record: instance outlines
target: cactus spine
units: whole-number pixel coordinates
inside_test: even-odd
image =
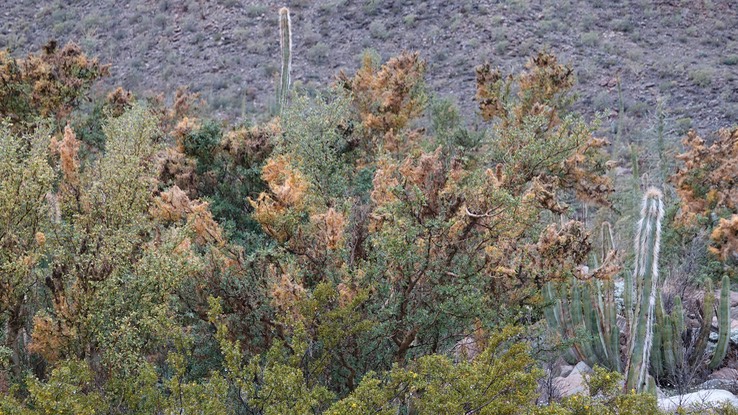
[[[287,101],[287,97],[291,81],[290,74],[291,68],[292,38],[290,12],[288,8],[284,7],[279,10],[280,45],[282,58],[281,66],[280,83],[278,90],[277,102],[278,114],[282,114]]]
[[[634,389],[638,392],[644,391],[647,387],[649,362],[653,337],[659,277],[658,270],[658,262],[660,245],[661,223],[664,213],[662,195],[659,190],[652,188],[645,193],[639,222],[635,240],[635,264],[633,274],[634,282],[637,286],[636,308],[631,333],[629,349],[629,359],[626,372],[626,390]]]
[[[719,336],[718,343],[713,356],[708,365],[709,369],[715,369],[721,364],[727,352],[728,346],[728,341],[730,329],[730,281],[727,275],[722,278],[722,283],[718,317],[719,325]]]

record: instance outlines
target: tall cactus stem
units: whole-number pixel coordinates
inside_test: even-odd
[[[675,362],[677,368],[683,367],[685,363],[684,358],[684,344],[682,336],[685,329],[684,324],[684,310],[682,305],[682,301],[680,297],[675,297],[673,308],[671,314],[671,318],[673,334],[673,346]]]
[[[704,357],[708,342],[712,324],[712,319],[715,314],[714,308],[715,298],[712,281],[708,279],[705,284],[704,291],[704,295],[702,305],[702,324],[695,343],[694,352],[690,358],[690,365],[700,362]]]
[[[603,222],[601,229],[601,237],[602,241],[601,250],[601,261],[604,263],[605,260],[610,251],[615,249],[614,244],[614,238],[611,226],[609,222]]]
[[[591,339],[589,335],[589,330],[584,330],[586,337],[581,337],[582,329],[586,329],[585,317],[582,304],[582,291],[577,283],[573,283],[571,288],[572,292],[571,315],[571,320],[575,335],[577,336],[578,340],[576,345],[583,359],[589,366],[593,366],[598,360],[593,349]]]
[[[613,369],[619,372],[621,371],[620,348],[620,330],[617,324],[617,313],[614,292],[614,281],[607,281],[607,292],[606,303],[609,310],[608,315],[608,329],[610,333],[609,340],[610,357]]]
[[[584,317],[585,325],[589,334],[592,338],[591,343],[593,349],[596,357],[600,365],[607,366],[608,364],[608,357],[602,332],[600,323],[601,323],[597,309],[593,304],[597,304],[593,300],[590,284],[585,283],[582,288],[582,294]]]
[[[665,341],[663,333],[665,332],[659,328],[664,327],[664,318],[662,305],[660,296],[657,296],[656,301],[656,330],[654,330],[653,339],[653,344],[651,354],[651,368],[652,372],[656,377],[657,379],[661,379],[664,375],[664,365],[663,344],[669,341],[668,337]]]
[[[657,324],[661,333],[662,349],[662,363],[665,375],[672,377],[676,374],[676,360],[674,356],[674,341],[673,330],[671,330],[671,317],[665,313],[659,296],[657,306]]]
[[[649,361],[653,338],[657,291],[659,281],[658,264],[660,244],[661,222],[664,214],[663,199],[662,193],[658,189],[651,188],[645,193],[639,222],[635,240],[636,255],[633,275],[638,287],[637,305],[631,335],[630,349],[626,380],[626,389],[641,392],[647,388]]]
[[[548,306],[544,310],[546,318],[551,328],[559,332],[563,340],[568,340],[570,337],[567,331],[566,315],[562,311],[562,302],[560,297],[558,294],[558,290],[554,289],[553,285],[550,281],[544,288],[544,300]],[[564,358],[566,362],[573,365],[581,360],[577,358],[577,354],[573,348],[568,348],[564,354]]]
[[[554,297],[552,283],[548,282],[543,289],[543,294],[545,306],[544,311],[545,317],[550,328],[561,335],[563,341],[566,339],[566,333],[560,321],[560,316],[557,310],[557,301]],[[574,364],[578,362],[570,351],[567,351],[564,356],[565,360],[570,364]]]
[[[715,352],[708,365],[709,369],[714,369],[721,365],[727,353],[728,347],[728,342],[730,331],[730,280],[727,275],[722,278],[722,284],[718,314],[719,334],[718,343]]]
[[[282,58],[281,66],[280,83],[278,91],[278,100],[277,105],[279,115],[282,115],[287,101],[287,97],[291,81],[290,74],[291,70],[292,52],[292,37],[290,13],[288,8],[284,7],[279,10],[280,45]]]
[[[623,301],[624,315],[626,321],[626,325],[629,331],[632,326],[633,324],[633,299],[634,289],[633,280],[633,276],[630,272],[625,272],[624,279]]]

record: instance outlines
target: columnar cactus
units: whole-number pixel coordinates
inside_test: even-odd
[[[672,350],[672,341],[671,332],[666,332],[662,330],[656,329],[653,334],[653,341],[651,361],[651,370],[656,378],[662,378],[665,370],[667,371],[674,367],[673,356],[668,351]],[[656,327],[660,328],[665,326],[665,322],[663,306],[661,300],[661,296],[657,294],[656,301]],[[667,352],[661,352],[664,348]]]
[[[671,312],[667,315],[664,313],[660,296],[657,296],[656,313],[656,323],[654,331],[651,361],[652,374],[657,378],[668,383],[678,383],[685,379],[680,379],[680,373],[692,373],[697,366],[705,363],[705,354],[712,324],[712,319],[715,315],[715,300],[712,283],[708,280],[704,288],[705,292],[702,307],[702,325],[696,334],[689,333],[684,321],[684,311],[681,298],[675,297]],[[729,281],[721,293],[721,302],[718,309],[719,338],[718,345],[708,365],[710,369],[717,368],[726,356],[730,326]],[[726,301],[722,301],[722,297],[726,297]]]
[[[671,326],[665,328],[672,330],[673,343],[672,348],[674,354],[675,362],[678,371],[685,364],[685,354],[683,338],[683,334],[685,330],[684,319],[684,310],[682,304],[681,298],[677,296],[674,299],[674,303],[670,314]]]
[[[659,281],[658,264],[660,245],[661,223],[664,213],[662,194],[659,190],[652,188],[645,193],[641,213],[641,218],[638,224],[635,241],[635,264],[633,272],[634,282],[637,288],[636,307],[630,332],[629,357],[626,373],[626,390],[644,391],[647,387],[649,362],[653,337],[656,307],[656,298],[658,294]]]
[[[703,319],[694,348],[694,352],[689,361],[690,365],[693,365],[699,362],[703,357],[706,350],[712,323],[712,318],[715,313],[714,308],[715,299],[712,281],[708,279],[705,284],[703,301],[702,306],[702,319]]]
[[[623,313],[628,321],[627,330],[628,345],[624,358],[627,390],[652,391],[656,381],[675,384],[683,380],[681,373],[692,373],[697,366],[707,363],[705,353],[713,317],[715,300],[711,282],[706,282],[702,316],[702,325],[696,335],[685,326],[682,298],[674,297],[669,314],[664,311],[658,269],[658,259],[663,205],[661,192],[651,188],[645,195],[635,242],[635,263],[633,274],[625,280],[624,307]],[[597,364],[616,371],[621,371],[620,332],[616,323],[617,315],[613,281],[594,281],[586,282],[574,280],[570,284],[557,287],[550,283],[545,286],[543,294],[547,305],[545,315],[550,327],[558,331],[564,339],[573,342],[565,356],[568,362],[584,361],[590,365]],[[718,313],[719,331],[718,346],[708,365],[710,369],[718,368],[727,353],[730,322],[729,279],[725,277],[723,283]],[[608,252],[614,248],[609,224],[605,223],[602,230],[602,264]],[[628,306],[628,292],[635,296],[633,307]],[[596,257],[593,261],[596,267],[599,261]]]
[[[615,299],[613,281],[595,281],[589,282],[575,281],[558,291],[550,282],[545,286],[543,292],[544,299],[548,305],[544,310],[549,326],[558,331],[563,338],[574,342],[572,346],[564,355],[565,360],[571,364],[584,360],[590,365],[599,365],[617,371],[621,371],[620,350],[620,331],[617,325],[617,306]],[[596,267],[598,263],[604,263],[606,258],[614,248],[613,238],[609,223],[604,223],[602,230],[603,241],[601,258],[593,258]]]
[[[713,356],[709,363],[708,367],[711,369],[717,368],[722,362],[727,352],[728,346],[728,341],[730,329],[730,281],[727,275],[723,277],[722,282],[718,319],[719,327],[719,336],[718,343]]]
[[[290,78],[291,64],[292,40],[290,12],[288,8],[284,7],[279,10],[280,45],[282,58],[281,66],[280,83],[278,90],[277,102],[278,112],[281,115],[285,107],[291,80]]]
[[[632,325],[633,315],[633,293],[634,295],[633,276],[629,273],[625,273],[624,280],[623,302],[624,310],[624,316],[626,320],[626,325],[629,329]]]
[[[660,316],[657,320],[658,332],[662,339],[662,348],[659,352],[659,356],[662,356],[663,360],[662,365],[664,369],[660,376],[672,377],[677,373],[677,369],[680,363],[674,351],[676,347],[682,346],[675,332],[672,318],[673,314],[665,314],[661,300],[659,297],[658,306],[659,308],[657,312]]]

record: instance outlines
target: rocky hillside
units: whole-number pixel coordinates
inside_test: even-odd
[[[286,3],[292,10],[294,41],[293,79],[307,90],[327,86],[340,69],[355,70],[365,49],[376,49],[384,59],[403,50],[418,50],[429,63],[427,78],[432,92],[455,99],[466,112],[474,111],[474,66],[486,61],[505,68],[519,68],[533,52],[546,47],[574,66],[579,81],[580,109],[591,115],[602,112],[603,130],[611,132],[619,124],[630,141],[647,139],[648,131],[656,122],[657,101],[663,101],[667,135],[675,138],[691,127],[703,133],[738,122],[738,4],[733,0],[564,0],[560,1],[520,0],[447,1],[437,0],[327,0],[321,1],[293,0]],[[186,85],[203,96],[217,114],[231,118],[263,114],[273,104],[279,52],[277,10],[285,3],[269,0],[21,0],[4,3],[0,25],[0,47],[9,48],[18,56],[36,50],[50,38],[79,43],[88,53],[112,64],[112,75],[106,86],[118,84],[140,93],[171,93],[178,86]],[[621,101],[627,117],[616,122]],[[617,78],[622,83],[622,101],[618,97]]]

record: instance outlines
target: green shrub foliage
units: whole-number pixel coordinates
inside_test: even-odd
[[[520,73],[506,75],[486,64],[477,68],[477,99],[481,121],[471,125],[450,102],[431,97],[422,79],[427,65],[417,53],[404,53],[383,63],[369,54],[355,75],[340,74],[334,86],[306,97],[282,85],[279,116],[254,125],[231,125],[207,119],[195,111],[196,97],[179,89],[171,107],[154,100],[145,103],[121,88],[81,106],[85,90],[108,70],[71,45],[59,50],[51,43],[41,55],[20,59],[0,53],[0,299],[0,414],[512,414],[657,413],[654,396],[621,392],[621,375],[598,368],[589,380],[590,396],[576,396],[542,406],[538,391],[543,372],[538,358],[549,345],[538,334],[538,323],[555,297],[541,289],[572,278],[609,284],[620,268],[615,255],[589,269],[593,240],[584,221],[567,220],[586,208],[609,214],[614,183],[607,173],[607,141],[593,136],[594,127],[570,110],[573,70],[545,51],[531,58]],[[583,308],[590,293],[583,289],[577,293]],[[595,322],[578,315],[590,330]],[[615,307],[606,317],[613,327]],[[607,350],[617,348],[612,334]]]

